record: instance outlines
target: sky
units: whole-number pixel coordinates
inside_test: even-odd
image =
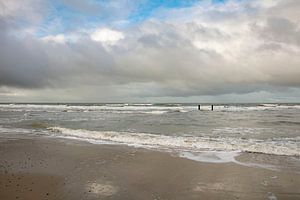
[[[188,102],[236,103],[261,102],[300,102],[300,0],[127,0],[0,0],[0,102]]]

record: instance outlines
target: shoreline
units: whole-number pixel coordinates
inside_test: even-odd
[[[143,200],[152,199],[274,199],[300,199],[300,193],[300,174],[292,169],[279,171],[248,166],[243,166],[233,162],[219,163],[210,163],[195,161],[180,157],[164,152],[118,145],[96,144],[73,140],[34,137],[29,139],[14,139],[0,138],[0,199],[123,199],[139,199]],[[236,160],[255,160],[259,161],[266,160],[271,163],[284,164],[284,156],[281,161],[271,157],[244,153]]]

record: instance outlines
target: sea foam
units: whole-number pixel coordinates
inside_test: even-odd
[[[127,145],[147,148],[166,149],[193,152],[197,152],[206,150],[215,151],[234,151],[259,153],[279,155],[300,156],[300,150],[299,148],[300,138],[288,138],[280,139],[276,138],[265,140],[253,139],[231,138],[195,137],[197,136],[177,136],[161,135],[145,133],[120,132],[108,131],[95,131],[80,129],[72,129],[60,127],[51,127],[47,129],[52,132],[52,136],[57,137],[64,137],[88,141],[94,143],[106,143],[123,144]]]
[[[122,113],[130,113],[161,114],[176,111],[180,112],[184,112],[197,111],[198,108],[197,105],[173,104],[161,104],[157,105],[153,104],[101,104],[92,105],[94,104],[87,105],[61,104],[57,105],[53,104],[0,104],[0,111],[5,111],[24,112],[28,111],[47,112],[56,112],[60,111],[65,112],[99,112]],[[241,105],[214,105],[214,111],[219,112],[241,112],[254,111],[277,110],[296,109],[300,109],[300,105],[288,105],[266,104],[259,104],[257,105],[247,105],[249,106]],[[201,105],[201,111],[207,111],[211,110],[211,105]]]

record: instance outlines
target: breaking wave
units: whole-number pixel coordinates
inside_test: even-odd
[[[4,111],[25,112],[29,111],[46,112],[97,112],[120,113],[134,113],[157,114],[161,114],[169,112],[184,112],[195,111],[198,109],[197,105],[177,104],[0,104],[0,111]],[[214,105],[214,111],[229,112],[238,112],[257,111],[272,110],[295,109],[300,109],[300,105],[293,105],[263,104],[259,104],[255,105]],[[201,110],[206,111],[211,110],[211,105],[201,105]]]
[[[69,138],[83,140],[93,143],[105,143],[122,144],[132,146],[148,148],[163,149],[197,152],[198,151],[208,150],[217,151],[234,151],[260,153],[277,155],[300,156],[300,148],[299,150],[300,137],[292,138],[277,138],[265,140],[234,138],[213,138],[207,137],[185,136],[174,136],[160,135],[145,133],[118,132],[108,131],[95,131],[80,129],[71,129],[60,127],[51,127],[47,129],[52,132],[52,136],[57,137]]]

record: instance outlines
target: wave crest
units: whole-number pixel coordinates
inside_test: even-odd
[[[235,151],[270,154],[279,155],[300,156],[300,151],[298,146],[300,141],[300,138],[291,138],[291,141],[287,138],[283,139],[256,140],[252,139],[232,138],[216,138],[204,137],[182,136],[174,136],[160,135],[145,133],[118,132],[110,131],[95,131],[80,129],[71,129],[59,127],[51,127],[47,129],[52,131],[55,137],[64,137],[88,141],[94,143],[108,143],[123,144],[132,146],[148,148],[167,149],[185,151],[190,151],[194,152],[206,150],[223,151]]]

